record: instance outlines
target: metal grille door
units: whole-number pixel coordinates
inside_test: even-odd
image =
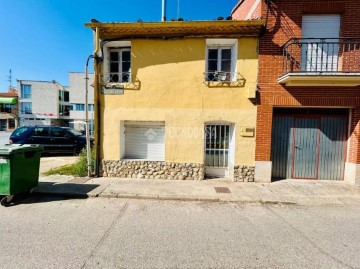
[[[230,125],[207,125],[205,128],[206,141],[205,150],[205,165],[211,167],[228,167],[229,147],[229,137]]]

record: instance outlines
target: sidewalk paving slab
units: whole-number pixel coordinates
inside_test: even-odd
[[[318,205],[331,205],[354,204],[360,205],[360,186],[355,186],[342,181],[333,182],[329,181],[290,180],[286,180],[270,183],[248,183],[234,182],[224,179],[197,181],[189,181],[169,180],[114,178],[109,177],[91,178],[77,178],[69,176],[54,175],[46,177],[44,176],[40,177],[39,187],[34,192],[72,196],[138,199],[169,200],[192,201],[217,202],[233,202],[242,203],[275,204]],[[214,187],[221,187],[220,190],[226,190],[227,187],[230,193],[218,193]]]

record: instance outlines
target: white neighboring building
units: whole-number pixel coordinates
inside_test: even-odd
[[[50,125],[69,126],[81,131],[85,130],[85,73],[70,72],[69,77],[70,87],[60,85],[57,81],[52,81],[18,80],[19,98],[19,125]],[[94,79],[93,74],[89,74],[88,87],[89,118],[90,122],[89,127],[91,132],[93,131],[94,91],[92,86]]]
[[[74,128],[78,130],[84,131],[85,129],[85,73],[75,72],[69,72],[69,82],[70,102],[72,109],[70,112],[71,121],[69,122],[69,126]],[[88,82],[88,104],[89,112],[88,116],[89,120],[89,126],[90,132],[92,135],[94,128],[94,89],[92,85],[94,81],[94,74],[88,74],[89,79]]]
[[[69,102],[69,92],[67,88],[62,86],[57,81],[44,81],[22,80],[18,80],[19,98],[19,126],[28,125],[58,125],[67,126],[69,119],[70,110],[71,108]]]

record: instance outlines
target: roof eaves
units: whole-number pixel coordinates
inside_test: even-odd
[[[100,37],[107,37],[111,36],[116,37],[141,37],[172,36],[201,36],[205,35],[209,36],[214,35],[220,35],[224,36],[231,35],[240,35],[242,34],[255,36],[259,34],[261,28],[264,24],[264,21],[260,20],[243,20],[239,21],[235,20],[229,21],[188,21],[174,22],[132,23],[90,23],[86,24],[86,27],[95,28],[99,29]]]

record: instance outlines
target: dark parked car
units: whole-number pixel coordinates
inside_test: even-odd
[[[86,136],[82,134],[76,130],[72,128],[67,127],[51,126],[23,126],[18,128],[11,134],[9,142],[11,144],[39,144],[44,146],[44,153],[55,153],[78,154],[82,149],[86,147]],[[91,139],[91,146],[93,143],[93,139]]]

